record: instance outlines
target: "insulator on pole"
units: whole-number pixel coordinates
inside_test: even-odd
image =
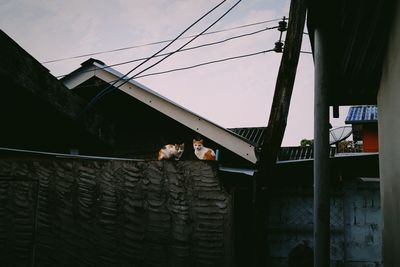
[[[279,20],[278,26],[278,30],[282,32],[287,30],[287,24],[286,19],[284,16],[283,18],[280,22]]]
[[[283,45],[284,45],[282,41],[278,40],[280,41],[275,42],[275,44],[274,51],[278,53],[281,53],[283,50]]]

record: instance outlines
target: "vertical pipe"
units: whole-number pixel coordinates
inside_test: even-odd
[[[321,29],[317,28],[314,35],[315,53],[315,75],[314,110],[314,267],[330,266],[330,193],[329,160],[329,115],[328,90],[330,85],[327,50],[328,40],[327,41],[326,31],[321,31]]]

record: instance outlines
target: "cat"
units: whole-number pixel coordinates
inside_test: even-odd
[[[215,160],[216,158],[215,152],[210,148],[204,147],[203,144],[203,140],[197,140],[193,139],[193,144],[194,152],[197,158],[201,160]]]
[[[173,159],[178,160],[180,159],[184,151],[184,143],[180,144],[169,144],[164,146],[159,150],[157,160],[169,159]]]

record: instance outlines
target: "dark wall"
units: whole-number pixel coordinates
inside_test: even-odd
[[[0,89],[0,119],[1,123],[0,140],[0,147],[21,149],[40,150],[63,153],[68,153],[70,149],[79,149],[83,152],[89,152],[93,154],[104,149],[113,144],[113,126],[111,122],[105,121],[103,117],[95,111],[85,116],[79,116],[84,104],[82,99],[70,91],[59,81],[42,65],[0,29],[0,78],[1,82]]]
[[[100,154],[100,152],[109,150],[109,146],[101,142],[95,137],[83,129],[82,125],[68,117],[63,113],[57,110],[44,100],[16,84],[8,78],[1,75],[2,81],[2,85],[0,89],[0,120],[2,124],[0,135],[0,147],[35,150],[63,153],[69,153],[69,149],[79,148],[81,153]]]
[[[59,159],[43,160],[0,160],[0,266],[232,266],[231,197],[221,185],[214,164],[198,161],[102,161]]]

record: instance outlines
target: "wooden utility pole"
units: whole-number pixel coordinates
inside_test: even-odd
[[[253,191],[254,197],[255,241],[255,266],[268,266],[268,243],[266,227],[267,227],[267,201],[263,201],[262,194],[268,194],[268,191],[262,192],[262,188],[268,185],[269,180],[273,179],[273,170],[282,141],[286,127],[291,98],[298,64],[301,47],[306,14],[306,9],[305,0],[291,0],[288,25],[282,57],[277,79],[274,96],[269,119],[266,135],[265,135],[259,159],[257,163],[257,173],[255,174]]]
[[[283,53],[277,79],[274,96],[269,118],[267,132],[264,138],[262,149],[259,162],[259,170],[263,171],[268,170],[270,166],[276,163],[277,154],[280,148],[286,127],[290,104],[298,64],[301,47],[306,15],[305,0],[292,0],[290,8],[288,26]]]

